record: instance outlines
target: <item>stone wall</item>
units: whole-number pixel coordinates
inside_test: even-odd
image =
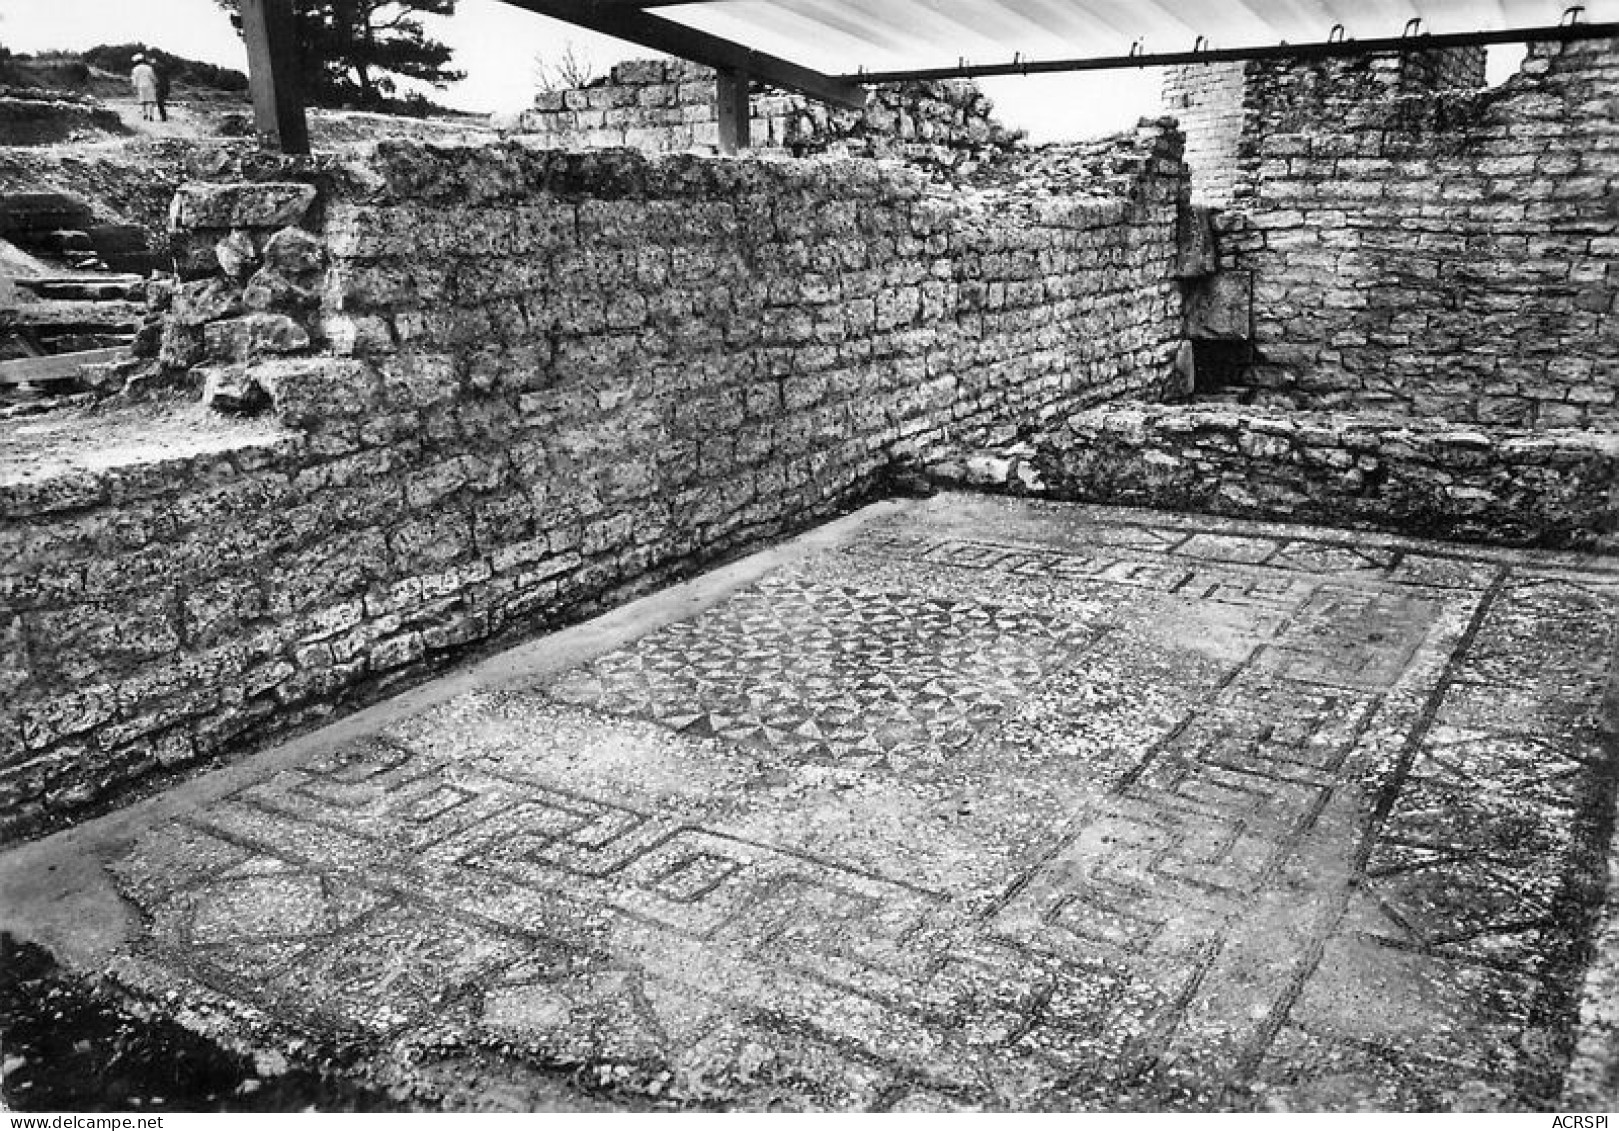
[[[75,140],[100,140],[106,135],[127,133],[118,115],[93,98],[68,92],[30,87],[0,85],[0,146],[40,146]]]
[[[1486,51],[1481,47],[1291,62],[1262,60],[1182,65],[1164,68],[1160,99],[1167,113],[1176,117],[1186,138],[1186,159],[1192,174],[1192,197],[1196,203],[1220,207],[1230,205],[1242,172],[1245,138],[1257,138],[1277,113],[1301,114],[1323,122],[1348,106],[1403,96],[1417,97],[1481,87],[1485,80]]]
[[[169,301],[162,354],[257,431],[220,450],[201,421],[131,423],[129,441],[62,436],[69,459],[0,463],[0,810],[11,833],[77,812],[154,770],[222,756],[424,673],[468,650],[573,618],[831,514],[880,489],[891,465],[957,443],[996,443],[1088,404],[1161,392],[1181,333],[1174,230],[1185,186],[1178,136],[1154,124],[1120,140],[1096,194],[1009,203],[1008,192],[945,192],[914,170],[871,162],[731,160],[388,143],[365,162],[258,167],[266,183],[186,186],[175,201],[176,252],[188,278]],[[178,451],[153,439],[167,426],[185,441]]]
[[[932,478],[945,483],[984,486],[1061,499],[1377,529],[1451,539],[1619,552],[1619,435],[1571,430],[1529,432],[1349,415],[1268,411],[1218,406],[1141,406],[1104,407],[1075,414],[1032,444],[1008,446],[943,459],[931,468]]]
[[[1335,94],[1272,100],[1246,126],[1241,178],[1221,223],[1226,267],[1254,273],[1257,364],[1243,379],[1269,401],[1315,408],[1347,407],[1524,427],[1615,426],[1619,417],[1619,42],[1534,45],[1521,73],[1497,89],[1468,93],[1346,101]]]
[[[1237,153],[1244,126],[1247,65],[1239,61],[1165,67],[1162,76],[1161,101],[1166,113],[1175,116],[1185,136],[1185,159],[1191,174],[1191,198],[1196,204],[1219,207],[1229,203],[1237,178]]]
[[[799,96],[756,86],[751,97],[751,145],[801,156],[831,153],[842,156],[893,158],[947,170],[974,165],[1008,152],[1019,136],[994,120],[991,101],[971,82],[906,83],[872,89],[869,105],[862,111],[839,110]],[[608,75],[583,88],[539,93],[533,109],[522,114],[517,127],[560,148],[634,148],[651,154],[711,149],[718,145],[716,78],[713,69],[681,61],[640,60],[618,64]]]

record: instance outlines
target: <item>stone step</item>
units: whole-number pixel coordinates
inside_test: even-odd
[[[169,271],[172,265],[168,257],[160,253],[143,248],[131,250],[98,249],[97,255],[106,271],[123,274],[134,274],[143,279],[155,272]]]
[[[97,223],[89,208],[76,198],[60,193],[0,193],[0,236],[24,251],[61,260],[79,269],[132,273],[142,275],[167,268],[167,260],[150,249],[145,231],[134,224]]]
[[[86,233],[96,254],[109,271],[131,273],[144,277],[155,271],[166,268],[165,258],[149,250],[146,233],[138,226],[123,224],[103,224],[90,227]]]
[[[101,300],[44,299],[36,302],[22,304],[8,310],[7,326],[59,332],[134,332],[145,316],[144,303],[123,299]]]
[[[50,254],[66,255],[74,253],[95,253],[97,249],[86,231],[75,229],[60,229],[33,237],[32,246]]]
[[[54,275],[14,279],[16,286],[44,299],[73,300],[101,302],[111,300],[139,301],[144,296],[144,280],[141,275],[133,273],[113,274]]]
[[[78,198],[58,192],[14,192],[0,194],[0,235],[20,244],[26,243],[25,237],[31,234],[65,230],[81,230],[94,225],[94,217],[88,205]]]
[[[145,250],[147,246],[146,234],[140,227],[128,224],[100,224],[84,229],[94,247],[100,252],[138,251]]]
[[[10,307],[0,328],[0,354],[15,356],[33,354],[55,355],[110,348],[126,349],[133,341],[145,315],[145,303],[124,298],[100,299],[45,299]],[[116,281],[111,285],[127,294],[132,286],[139,287],[139,281]],[[65,282],[56,280],[65,290],[84,289],[77,277]]]
[[[37,339],[48,355],[52,355],[110,348],[127,348],[135,341],[135,333],[108,331],[78,330],[78,331],[38,334]]]
[[[39,358],[31,358],[0,362],[0,386],[40,385],[51,382],[72,381],[76,383],[80,378],[81,372],[86,366],[103,365],[124,359],[128,355],[124,349],[114,347],[60,354]]]

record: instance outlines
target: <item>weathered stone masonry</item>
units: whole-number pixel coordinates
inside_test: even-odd
[[[1285,96],[1299,84],[1279,67],[1267,77],[1276,96],[1258,98],[1243,135],[1240,176],[1222,221],[1226,268],[1253,273],[1256,365],[1245,378],[1271,400],[1303,407],[1377,409],[1425,417],[1529,427],[1613,427],[1619,416],[1619,42],[1597,40],[1563,45],[1534,44],[1521,72],[1496,89],[1419,97],[1344,99],[1328,88],[1316,97]]]
[[[1223,405],[1114,405],[1075,413],[1035,444],[1009,445],[939,461],[932,470],[935,480],[1055,498],[1397,531],[1458,540],[1577,548],[1604,553],[1619,553],[1619,435],[1611,432],[1505,430],[1357,415],[1255,409]]]
[[[995,120],[989,99],[971,82],[915,82],[873,88],[868,105],[861,111],[839,110],[794,94],[758,87],[750,96],[750,144],[756,148],[780,150],[803,156],[818,154],[901,159],[933,169],[959,169],[1007,154],[1019,136]],[[717,81],[713,69],[675,60],[636,60],[614,66],[609,74],[581,88],[539,93],[534,108],[521,114],[520,128],[560,148],[628,147],[651,153],[681,152],[718,146]]]
[[[1430,97],[1446,92],[1473,90],[1485,85],[1487,58],[1482,47],[1389,54],[1359,55],[1312,61],[1247,61],[1181,65],[1164,68],[1161,91],[1164,110],[1177,118],[1186,137],[1186,159],[1191,172],[1193,203],[1219,207],[1229,206],[1244,172],[1244,159],[1277,112],[1326,121],[1350,107],[1400,97]]]
[[[1194,195],[1226,197],[1215,221],[1224,271],[1195,285],[1187,306],[1190,336],[1226,339],[1257,362],[1217,396],[1254,405],[1118,406],[1075,413],[1023,443],[958,454],[935,465],[935,477],[1057,497],[1290,520],[1310,519],[1452,538],[1615,551],[1619,518],[1619,144],[1619,44],[1534,46],[1521,74],[1496,91],[1434,90],[1479,84],[1483,59],[1476,51],[1312,64],[1260,64],[1184,68],[1165,82],[1171,110],[1186,102]]]
[[[1177,135],[1154,126],[1124,139],[1096,194],[1034,201],[929,189],[920,173],[870,162],[768,162],[388,145],[367,162],[268,172],[277,183],[188,186],[177,201],[178,247],[193,277],[173,297],[163,354],[205,380],[217,405],[271,410],[233,441],[169,460],[10,478],[0,493],[1,809],[11,834],[84,805],[157,768],[224,754],[418,674],[465,646],[544,626],[658,586],[680,571],[824,516],[872,489],[890,464],[956,443],[991,443],[1090,403],[1160,395],[1181,332],[1174,229],[1185,185]]]

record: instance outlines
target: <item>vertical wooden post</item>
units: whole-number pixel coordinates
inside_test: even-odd
[[[718,130],[720,153],[734,154],[749,147],[751,115],[749,93],[750,79],[747,73],[739,70],[720,69],[717,73]]]
[[[300,82],[300,71],[291,0],[239,0],[242,28],[248,52],[250,82],[257,134],[262,147],[290,154],[309,153],[309,138]]]

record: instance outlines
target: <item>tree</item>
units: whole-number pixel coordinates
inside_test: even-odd
[[[449,69],[452,49],[427,35],[418,15],[453,16],[457,0],[292,0],[306,98],[315,105],[375,107],[385,104],[396,89],[395,77],[413,79],[441,87],[465,77],[464,72]],[[239,0],[215,0],[238,22]]]
[[[543,53],[536,55],[534,60],[536,81],[539,91],[550,92],[583,88],[589,85],[596,76],[590,61],[579,51],[572,40],[565,42],[559,55],[554,59]]]

